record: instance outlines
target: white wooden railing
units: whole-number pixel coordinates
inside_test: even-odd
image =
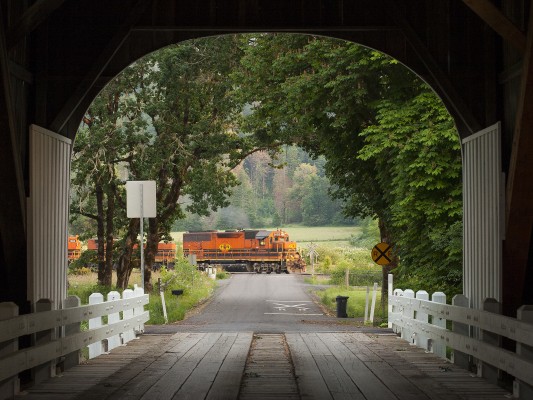
[[[415,293],[411,290],[393,289],[393,277],[389,274],[389,297],[388,320],[389,326],[404,339],[415,345],[423,348],[445,358],[447,348],[451,350],[451,361],[467,369],[475,368],[478,375],[496,383],[501,379],[501,372],[504,371],[514,377],[513,390],[513,397],[523,399],[533,399],[533,306],[523,306],[519,308],[516,319],[500,315],[501,306],[495,299],[485,299],[482,310],[468,308],[469,300],[463,295],[456,295],[452,300],[452,305],[446,304],[446,294],[437,291],[429,298],[427,291],[419,291]],[[514,351],[501,347],[502,338],[508,338],[516,343]],[[453,321],[451,330],[446,328],[447,321]]]
[[[99,293],[92,294],[89,299],[90,304],[81,306],[79,298],[71,295],[65,302],[65,309],[52,310],[51,301],[46,299],[37,302],[34,313],[18,316],[18,307],[13,303],[0,303],[0,399],[11,398],[19,391],[18,373],[30,369],[32,380],[36,383],[56,375],[57,371],[79,364],[80,358],[80,350],[85,347],[89,347],[89,358],[93,358],[118,346],[125,344],[144,331],[144,324],[149,318],[149,312],[144,310],[144,306],[148,304],[149,296],[142,289],[137,287],[133,290],[129,289],[124,290],[122,300],[118,292],[109,292],[106,302],[103,295]],[[31,346],[19,349],[19,340],[22,336],[22,342],[27,342]],[[81,330],[81,322],[88,322],[88,330]],[[103,317],[107,317],[107,323],[103,323]]]

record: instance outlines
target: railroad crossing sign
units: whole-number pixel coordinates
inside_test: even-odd
[[[380,265],[385,265],[389,264],[392,260],[392,250],[391,245],[387,243],[381,242],[374,246],[371,252],[371,256],[374,262]]]
[[[231,248],[231,246],[227,243],[221,243],[223,244],[219,245],[219,249],[223,252],[226,252],[230,250]]]

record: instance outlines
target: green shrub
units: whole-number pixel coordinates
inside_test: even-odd
[[[97,252],[92,250],[87,250],[80,253],[82,254],[80,256],[77,260],[74,260],[70,263],[68,272],[76,274],[78,270],[83,269],[87,269],[91,270],[92,269],[97,268],[98,263],[97,256]]]
[[[359,269],[349,268],[349,286],[372,286],[376,282],[381,286],[382,278],[382,273],[381,269],[371,270],[365,270]],[[330,284],[337,285],[345,285],[345,278],[346,268],[338,268],[330,273]]]
[[[108,293],[114,289],[96,284],[69,284],[68,295],[74,295],[79,297],[82,305],[89,303],[89,296],[94,293],[99,293],[103,294],[105,299]]]
[[[225,271],[218,271],[216,274],[216,279],[229,279],[231,276],[231,274]]]
[[[210,279],[203,273],[199,271],[184,258],[177,258],[174,269],[170,270],[163,267],[161,270],[161,279],[163,284],[165,301],[169,323],[181,320],[185,317],[187,311],[193,308],[198,304],[208,298],[216,285],[216,281]],[[150,319],[147,324],[165,324],[162,304],[162,300],[159,292],[150,295],[150,301],[147,308],[150,312]],[[174,289],[183,289],[183,294],[178,296],[171,294]]]

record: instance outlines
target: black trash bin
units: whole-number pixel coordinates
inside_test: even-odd
[[[337,296],[336,298],[337,314],[337,318],[347,318],[347,301],[350,297],[342,296]]]

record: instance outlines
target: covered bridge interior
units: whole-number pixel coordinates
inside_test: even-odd
[[[533,246],[531,238],[533,223],[533,157],[529,156],[533,149],[533,107],[533,16],[529,1],[525,0],[305,0],[125,0],[112,2],[101,0],[1,0],[0,5],[0,67],[2,95],[0,99],[0,272],[0,301],[13,301],[25,312],[31,312],[36,296],[49,295],[60,299],[65,287],[59,284],[66,261],[66,241],[65,218],[68,214],[68,173],[70,146],[84,113],[96,95],[121,70],[144,55],[170,44],[197,37],[242,32],[289,32],[315,34],[345,39],[377,49],[398,59],[428,82],[443,100],[455,120],[461,139],[472,138],[486,127],[497,126],[500,135],[490,147],[498,153],[490,162],[497,176],[504,172],[505,180],[492,190],[499,200],[489,209],[495,224],[479,226],[465,218],[465,237],[476,238],[466,246],[476,248],[474,256],[465,257],[465,268],[471,282],[465,290],[474,296],[478,284],[495,287],[493,292],[482,292],[502,301],[505,314],[514,315],[517,307],[533,301],[527,289],[533,280]],[[62,161],[58,168],[66,174],[62,184],[57,183],[55,173],[43,176],[33,172],[57,161]],[[37,144],[31,132],[48,131],[55,145]],[[48,203],[39,202],[38,189],[49,199]],[[480,168],[489,167],[484,159],[479,159]],[[496,245],[502,252],[487,252]],[[473,193],[481,193],[473,181]],[[49,196],[61,191],[59,198]]]

